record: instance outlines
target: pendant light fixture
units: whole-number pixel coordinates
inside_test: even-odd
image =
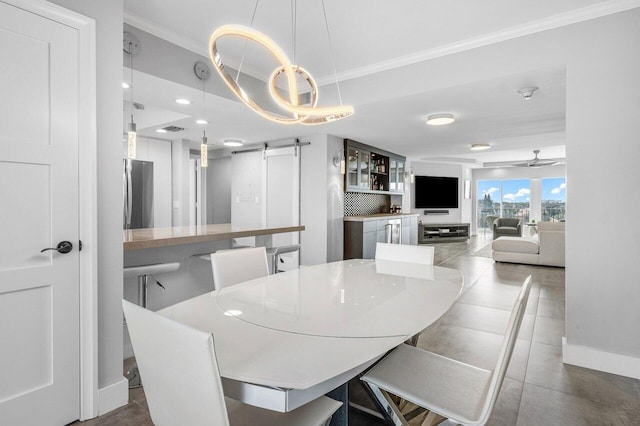
[[[194,66],[194,72],[197,78],[199,78],[202,82],[202,99],[203,107],[202,118],[195,122],[202,122],[207,123],[206,118],[206,81],[209,77],[210,74],[209,69],[204,63],[200,62],[196,62]],[[201,162],[200,164],[202,168],[208,168],[208,147],[206,133],[204,128],[203,130],[203,135],[201,139],[200,152],[201,158]]]
[[[131,159],[136,159],[137,139],[137,133],[136,124],[133,118],[133,111],[134,107],[133,94],[134,85],[133,80],[133,55],[140,51],[139,41],[136,36],[128,32],[124,32],[123,43],[123,49],[125,53],[129,54],[130,60],[130,80],[129,84],[130,94],[130,117],[131,119],[128,125],[127,138],[127,157]]]
[[[258,0],[256,0],[250,27],[239,25],[224,25],[216,29],[211,36],[209,42],[209,51],[212,62],[216,70],[227,85],[238,98],[262,117],[281,124],[298,124],[312,125],[326,123],[348,117],[353,114],[354,110],[352,106],[342,105],[342,101],[333,54],[333,48],[330,36],[324,0],[322,4],[325,27],[329,44],[336,85],[340,106],[318,107],[318,86],[309,72],[300,66],[294,64],[280,47],[272,40],[264,34],[252,28],[258,5]],[[235,78],[229,74],[218,51],[218,40],[226,37],[245,38],[245,48],[248,41],[253,41],[270,53],[279,65],[275,69],[267,79],[269,92],[275,103],[289,114],[281,115],[267,110],[262,107],[242,88],[238,82],[244,58],[244,52]],[[300,104],[300,93],[297,80],[299,76],[308,86],[309,100],[307,106]],[[295,62],[296,16],[296,0],[292,0],[291,16],[294,57]],[[287,99],[278,91],[277,80],[282,76],[286,79]]]

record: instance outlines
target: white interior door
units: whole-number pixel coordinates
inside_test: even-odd
[[[300,180],[300,162],[299,147],[289,147],[283,148],[269,149],[265,152],[263,170],[263,215],[267,226],[272,227],[298,225],[300,220],[300,206],[299,202]],[[299,268],[299,251],[280,255],[281,261],[278,266],[279,270],[285,271]],[[272,238],[272,246],[283,246],[299,243],[299,232],[294,233],[274,234]]]
[[[0,331],[0,423],[10,425],[62,425],[79,418],[80,403],[79,392],[79,263],[78,240],[78,42],[76,30],[40,16],[0,2],[0,48],[3,58],[0,62],[0,198]],[[54,251],[39,252],[44,248],[56,247],[60,241],[70,241],[74,247],[67,255]]]

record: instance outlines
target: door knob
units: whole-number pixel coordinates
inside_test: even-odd
[[[62,241],[54,248],[46,248],[41,250],[41,253],[51,250],[55,250],[62,254],[65,254],[70,252],[73,248],[73,246],[71,242],[67,241]]]

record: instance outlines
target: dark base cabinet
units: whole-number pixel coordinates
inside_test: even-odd
[[[343,259],[375,259],[376,242],[386,242],[387,236],[387,227],[389,220],[400,221],[400,238],[401,244],[414,245],[418,243],[417,239],[418,229],[417,216],[402,215],[394,216],[389,216],[373,219],[358,221],[344,220],[344,248]]]
[[[457,224],[420,224],[418,227],[418,244],[424,244],[440,242],[446,242],[465,241],[469,239],[470,233],[470,223],[459,223]]]

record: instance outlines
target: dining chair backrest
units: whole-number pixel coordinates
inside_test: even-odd
[[[492,374],[491,380],[484,405],[482,409],[481,420],[478,424],[486,424],[496,403],[500,389],[504,380],[517,339],[520,327],[525,313],[531,286],[531,277],[530,275],[525,279],[518,297],[514,304],[505,334],[499,355],[496,367]]]
[[[221,251],[211,254],[211,264],[215,290],[219,290],[226,287],[257,278],[263,277],[269,275],[269,267],[265,247],[255,247]]]
[[[430,246],[404,245],[377,242],[376,249],[375,260],[384,260],[404,262],[415,263],[427,265],[434,265],[434,247]]]
[[[123,300],[122,304],[135,356],[141,375],[144,379],[144,389],[152,421],[156,425],[229,425],[228,415],[217,362],[211,334],[197,330]]]

